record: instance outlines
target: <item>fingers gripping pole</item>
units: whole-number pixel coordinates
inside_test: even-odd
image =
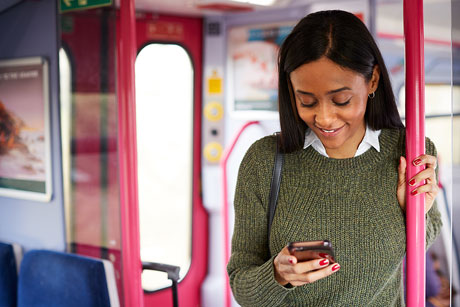
[[[424,108],[424,52],[423,45],[424,41],[423,20],[423,0],[404,0],[404,22],[406,77],[406,150],[407,164],[406,179],[410,179],[424,167],[415,166],[411,163],[415,158],[425,153]],[[410,195],[410,191],[414,188],[406,185],[406,225],[407,247],[407,297],[407,307],[414,307],[425,306],[425,215],[424,211],[425,197],[424,193],[414,196]]]

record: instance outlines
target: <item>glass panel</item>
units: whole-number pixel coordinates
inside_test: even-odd
[[[190,58],[185,50],[177,45],[152,44],[143,48],[138,55],[135,68],[136,78],[136,97],[138,156],[138,178],[140,221],[141,255],[142,260],[170,264],[180,266],[182,279],[190,268],[191,254],[192,173],[193,117],[193,70]],[[165,278],[164,273],[145,271],[142,278],[144,289],[153,290],[168,286],[170,282]]]
[[[115,24],[115,8],[103,8],[61,14],[61,41],[63,48],[60,52],[61,110],[61,136],[63,159],[63,176],[66,213],[67,240],[69,251],[79,254],[108,259],[113,262],[117,277],[118,289],[120,289],[121,242],[118,173],[117,142],[117,110],[115,86]]]
[[[430,117],[437,116],[450,116],[452,111],[455,114],[460,114],[460,104],[456,103],[452,104],[452,95],[456,96],[460,94],[460,85],[454,85],[453,87],[449,84],[427,84],[425,87],[425,101],[430,102],[425,104],[425,112],[426,116]],[[401,115],[401,116],[405,117],[405,87],[403,86],[399,93],[399,102],[398,109]]]
[[[451,35],[451,13],[450,0],[424,1],[425,67],[425,107],[426,119],[425,134],[435,143],[438,153],[438,176],[440,191],[436,199],[438,208],[441,213],[443,224],[440,235],[429,250],[427,254],[427,263],[426,270],[427,274],[426,285],[427,305],[450,306],[451,296],[450,292],[452,281],[452,224],[451,214],[453,206],[452,199],[452,168],[455,162],[453,159],[452,152],[455,142],[452,137],[453,121],[459,118],[451,117],[453,113],[459,114],[460,108],[452,106],[452,93],[460,91],[460,86],[452,87],[452,58]]]
[[[425,130],[426,136],[430,138],[435,144],[437,149],[440,165],[448,165],[446,170],[450,175],[451,163],[460,163],[459,159],[452,155],[453,146],[460,146],[452,136],[452,119],[455,123],[460,117],[460,103],[456,103],[452,104],[452,96],[460,96],[460,85],[451,86],[450,84],[427,84],[425,87],[425,112],[426,116],[425,125]],[[399,104],[398,108],[403,119],[405,115],[405,87],[402,86],[399,93]],[[450,182],[452,178],[444,178]]]

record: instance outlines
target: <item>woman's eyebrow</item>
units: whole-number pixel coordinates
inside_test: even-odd
[[[351,90],[351,88],[347,87],[343,87],[341,88],[329,91],[325,94],[329,95],[332,94],[346,90]],[[296,92],[303,95],[306,95],[314,97],[316,96],[313,93],[301,90],[296,90]]]
[[[351,90],[351,88],[347,87],[344,87],[337,89],[329,91],[329,92],[326,93],[328,94],[332,94],[342,91],[347,90]]]

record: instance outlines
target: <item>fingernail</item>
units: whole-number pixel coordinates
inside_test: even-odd
[[[421,159],[417,158],[417,159],[413,161],[413,164],[416,166],[420,164],[421,163]]]
[[[327,258],[328,254],[324,253],[319,253],[318,255],[322,258]]]
[[[413,186],[415,183],[415,179],[411,179],[409,182],[409,185]]]
[[[332,268],[333,273],[334,272],[340,269],[340,265],[339,264],[335,264]]]
[[[418,194],[417,190],[416,189],[412,191],[411,190],[411,195],[415,195]]]
[[[329,263],[328,259],[324,259],[322,260],[318,263],[322,266],[327,265]]]

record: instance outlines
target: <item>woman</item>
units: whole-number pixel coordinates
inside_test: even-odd
[[[234,296],[242,306],[404,306],[402,264],[405,253],[405,190],[406,186],[405,133],[398,112],[384,61],[372,37],[363,23],[352,14],[341,11],[324,11],[308,15],[299,22],[281,46],[279,61],[279,107],[281,130],[281,148],[285,158],[278,201],[268,243],[267,224],[268,198],[276,148],[276,137],[266,137],[253,144],[246,154],[240,167],[235,198],[235,227],[232,242],[232,255],[227,267]],[[437,193],[436,174],[436,151],[432,142],[427,139],[425,154],[410,162],[416,165],[426,165],[425,169],[409,180],[412,195],[426,192],[426,242],[429,247],[441,229],[440,215],[434,202]],[[329,239],[334,247],[337,263],[330,263],[326,258],[300,262],[286,248],[289,242]]]

